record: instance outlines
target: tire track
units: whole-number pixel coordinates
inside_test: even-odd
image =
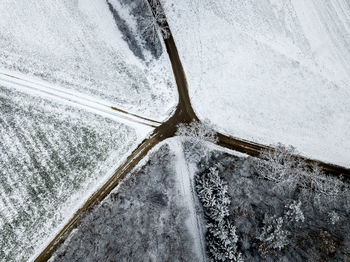
[[[51,84],[33,81],[22,76],[13,75],[9,73],[0,72],[0,84],[9,85],[13,87],[21,90],[25,89],[30,90],[36,93],[55,98],[77,105],[86,109],[90,109],[99,114],[112,118],[117,118],[122,119],[126,121],[130,124],[130,122],[155,128],[162,123],[148,118],[137,115],[107,104],[103,101],[97,100],[87,95],[83,94],[63,88],[52,85]]]

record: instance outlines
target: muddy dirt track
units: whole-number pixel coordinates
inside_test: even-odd
[[[102,201],[135,166],[143,159],[152,148],[160,142],[175,135],[177,129],[177,125],[181,123],[189,123],[192,121],[199,121],[191,105],[188,90],[188,86],[184,70],[173,38],[170,34],[170,38],[164,40],[171,63],[179,95],[179,101],[175,112],[168,120],[156,128],[150,137],[146,139],[139,145],[106,183],[88,199],[88,201],[75,213],[73,217],[41,253],[35,260],[37,262],[47,261],[52,255],[67,238],[72,231],[78,226],[85,213],[90,211],[95,206]],[[217,133],[218,141],[218,145],[253,156],[259,156],[261,151],[274,148],[271,147]],[[302,159],[311,165],[318,164],[325,171],[330,174],[337,175],[343,174],[346,177],[350,177],[350,170],[342,167],[299,156],[294,157]],[[148,121],[157,122],[147,118]]]
[[[198,120],[190,104],[186,79],[173,38],[171,37],[165,41],[169,56],[170,57],[179,93],[179,101],[175,113],[165,122],[154,130],[151,136],[143,141],[132,153],[107,182],[87,200],[87,202],[76,212],[72,218],[41,253],[35,260],[37,262],[47,261],[52,255],[67,238],[72,231],[72,230],[76,228],[86,212],[87,212],[104,199],[118,184],[120,180],[124,178],[147,154],[152,148],[160,142],[175,135],[178,123],[189,123],[194,120]]]

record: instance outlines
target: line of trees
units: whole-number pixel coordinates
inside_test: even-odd
[[[230,196],[228,194],[228,187],[226,182],[219,177],[218,170],[215,168],[211,168],[202,174],[198,173],[195,177],[195,186],[198,197],[203,207],[207,226],[206,238],[208,255],[212,261],[220,261],[224,262],[229,261],[243,261],[241,253],[237,249],[237,245],[238,237],[236,233],[236,229],[229,217]]]
[[[257,173],[264,178],[274,182],[279,189],[289,191],[299,187],[302,188],[311,189],[318,194],[333,198],[337,197],[343,190],[344,186],[346,186],[342,180],[336,177],[328,176],[316,165],[310,167],[303,161],[294,157],[297,153],[295,148],[291,146],[287,147],[279,143],[275,148],[275,150],[268,150],[261,153],[259,162],[257,160]]]
[[[187,139],[183,139],[186,158],[191,162],[197,164],[198,171],[195,175],[195,188],[199,201],[202,205],[206,227],[206,240],[208,256],[213,261],[259,261],[263,260],[304,261],[342,261],[350,257],[350,230],[346,221],[350,221],[350,189],[348,184],[341,179],[327,175],[317,166],[310,166],[303,161],[294,157],[297,153],[294,147],[288,147],[278,144],[274,150],[263,152],[259,158],[249,157],[243,158],[208,149],[203,141],[215,142],[215,132],[207,126],[194,122],[187,126],[181,125],[177,134]]]

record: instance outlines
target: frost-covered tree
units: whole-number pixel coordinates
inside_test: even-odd
[[[205,122],[203,122],[194,121],[189,124],[179,124],[177,128],[178,128],[176,134],[177,136],[186,137],[192,141],[195,142],[208,141],[214,143],[218,142],[217,141],[216,133],[214,129],[209,124]]]
[[[228,188],[226,182],[219,177],[218,169],[213,168],[209,168],[210,171],[202,175],[197,177],[196,182],[196,190],[199,198],[202,204],[205,209],[206,215],[211,219],[220,223],[223,219],[229,215],[228,207],[230,203],[229,196],[227,192]]]
[[[198,197],[203,207],[207,223],[207,229],[206,236],[208,253],[212,261],[243,261],[241,254],[237,250],[237,245],[238,237],[236,234],[236,227],[231,222],[229,218],[229,206],[231,202],[229,196],[227,183],[220,177],[217,169],[212,167],[208,169],[208,171],[202,174],[197,174],[195,178],[196,190]]]
[[[331,198],[335,198],[341,195],[344,191],[344,189],[349,187],[349,185],[344,183],[344,182],[337,178],[325,175],[324,173],[318,166],[314,165],[309,169],[302,173],[301,179],[300,179],[299,183],[301,187],[309,187],[316,192],[320,194]]]
[[[333,211],[332,210],[329,214],[329,219],[331,224],[334,225],[338,223],[340,219],[340,218],[337,212]]]
[[[283,216],[279,217],[275,216],[270,217],[266,215],[263,222],[264,225],[261,233],[257,238],[264,243],[268,248],[281,250],[289,244],[289,236],[293,234],[286,228],[291,228],[291,226],[294,226],[299,223],[304,222],[305,219],[303,211],[301,209],[301,201],[293,201],[285,206],[285,210]]]
[[[219,223],[208,223],[208,228],[206,237],[208,245],[208,251],[211,255],[213,261],[243,261],[241,254],[237,252],[237,247],[238,237],[236,233],[236,227],[227,219],[226,219]]]
[[[200,122],[194,121],[189,124],[179,124],[177,130],[176,135],[182,137],[184,141],[184,152],[187,160],[193,162],[197,162],[203,158],[206,158],[208,155],[208,148],[204,145],[204,141],[215,143],[217,142],[217,138],[216,133],[212,127],[206,122]]]
[[[299,201],[294,201],[288,205],[284,206],[288,209],[287,210],[285,215],[288,221],[293,222],[304,222],[305,218],[302,210],[301,209],[301,202]]]
[[[282,250],[280,249],[284,248],[289,243],[288,238],[289,234],[291,233],[283,228],[284,221],[282,217],[278,217],[272,216],[274,217],[265,217],[264,221],[264,225],[261,233],[258,237],[259,240],[266,244],[269,248]]]
[[[158,37],[158,34],[161,33],[161,34],[164,39],[168,39],[171,35],[170,30],[167,23],[165,13],[163,8],[159,0],[148,0],[149,6],[151,9],[151,15],[145,15],[142,19],[143,34],[147,34],[149,36],[154,39],[155,42]],[[147,6],[144,7],[147,8]]]
[[[274,150],[267,150],[262,152],[260,156],[261,160],[257,161],[257,166],[259,175],[263,177],[276,183],[296,183],[298,174],[304,169],[304,164],[301,162],[296,160],[293,156],[295,152],[295,148],[291,146],[287,147],[279,143]]]
[[[348,188],[349,186],[337,178],[326,175],[317,165],[309,166],[301,159],[294,156],[298,154],[294,147],[287,147],[279,143],[273,150],[269,150],[261,152],[261,159],[257,160],[257,173],[264,178],[274,182],[277,187],[283,188],[283,190],[292,191],[297,188],[305,188],[310,189],[318,195],[334,198],[343,192],[345,187]]]

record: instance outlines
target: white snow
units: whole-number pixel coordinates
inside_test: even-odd
[[[197,253],[198,258],[200,258],[200,261],[207,261],[203,228],[202,222],[200,220],[200,216],[197,215],[196,210],[196,195],[194,187],[194,173],[189,170],[191,168],[186,162],[182,146],[181,139],[177,137],[166,140],[171,149],[175,154],[176,181],[177,182],[179,195],[181,196],[182,201],[182,205],[188,209],[190,214],[187,220],[187,226],[192,234],[194,241],[194,249]]]
[[[6,0],[0,2],[0,157],[0,261],[23,261],[32,256],[48,243],[84,202],[115,170],[133,150],[153,129],[147,126],[151,122],[112,110],[111,106],[145,117],[160,121],[166,119],[177,102],[177,95],[170,64],[166,52],[156,59],[141,46],[146,55],[145,61],[136,56],[125,41],[125,37],[118,28],[106,1],[83,0],[43,1],[22,1]],[[135,28],[135,19],[126,6],[121,6],[118,10],[128,25]]]
[[[108,101],[116,107],[120,107],[128,111],[160,120],[167,118],[170,109],[176,105],[177,95],[170,64],[165,51],[158,60],[149,56],[145,61],[136,57],[124,39],[124,35],[119,30],[107,5],[106,1],[84,0],[40,1],[24,1],[6,0],[0,2],[0,68],[35,76],[63,87],[76,90],[89,95]],[[135,22],[133,16],[129,15],[126,22],[132,26]],[[123,10],[117,10],[123,13],[128,12],[127,7]]]
[[[296,147],[303,155],[324,161],[350,167],[350,6],[348,0],[300,0],[296,1],[266,0],[259,1],[249,0],[192,0],[163,0],[167,17],[187,75],[191,100],[196,112],[202,120],[206,118],[223,132],[233,136],[265,144],[275,144],[279,142]]]
[[[36,78],[25,75],[20,73],[3,70],[0,69],[0,83],[7,87],[18,89],[19,91],[38,96],[47,98],[51,100],[61,102],[61,103],[83,109],[89,112],[93,113],[112,119],[129,126],[135,129],[138,137],[144,137],[154,129],[150,126],[159,126],[159,124],[131,115],[120,112],[112,109],[108,101],[104,101],[101,99],[89,96],[79,92],[54,85]]]
[[[99,187],[145,137],[148,133],[138,136],[134,129],[103,116],[87,112],[63,103],[58,103],[54,100],[19,92],[15,89],[0,84],[0,229],[0,255],[1,261],[25,261],[54,235],[94,191]]]

